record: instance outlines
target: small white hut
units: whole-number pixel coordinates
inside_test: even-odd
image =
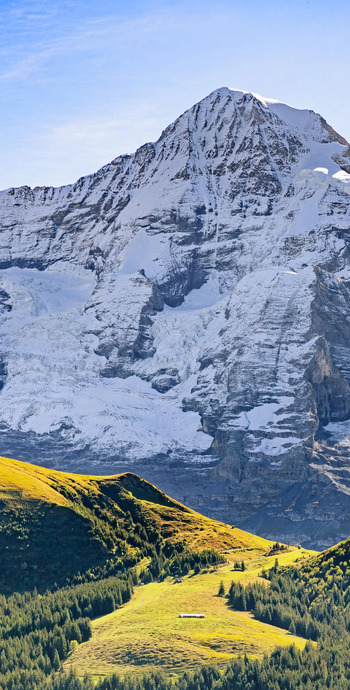
[[[205,614],[203,613],[180,613],[179,616],[179,618],[205,618]]]

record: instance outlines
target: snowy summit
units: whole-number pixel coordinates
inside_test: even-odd
[[[164,131],[156,143],[147,143],[132,155],[120,156],[96,173],[62,188],[13,188],[0,193],[1,427],[3,432],[1,454],[71,469],[133,469],[192,506],[199,505],[214,516],[265,533],[326,545],[347,535],[350,504],[350,262],[348,233],[350,225],[350,146],[320,115],[245,92],[221,87],[182,115]]]

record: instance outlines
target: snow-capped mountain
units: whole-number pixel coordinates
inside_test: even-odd
[[[164,131],[158,141],[141,147],[134,155],[120,156],[95,174],[63,188],[10,189],[0,193],[1,424],[2,434],[1,454],[45,464],[104,473],[130,467],[184,501],[215,516],[276,537],[326,545],[350,533],[350,174],[350,146],[319,115],[240,91],[221,88],[190,109]]]

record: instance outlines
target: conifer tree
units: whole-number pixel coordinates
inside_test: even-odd
[[[55,671],[58,671],[60,667],[60,660],[59,655],[57,650],[56,648],[53,657],[52,665]]]

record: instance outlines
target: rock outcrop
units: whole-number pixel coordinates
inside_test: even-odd
[[[221,88],[190,109],[164,131],[157,143],[144,145],[133,155],[119,157],[98,172],[63,188],[10,189],[0,193],[0,394],[1,454],[66,469],[106,472],[130,469],[160,485],[167,492],[208,514],[274,538],[325,546],[350,534],[350,146],[320,116],[251,94]]]

